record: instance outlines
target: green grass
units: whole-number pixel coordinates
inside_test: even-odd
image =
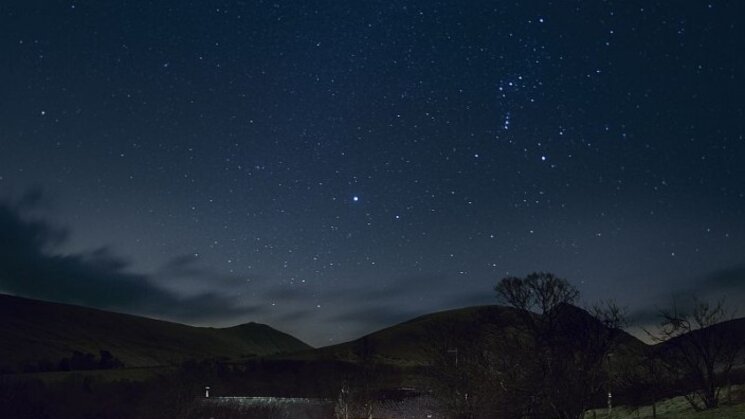
[[[657,418],[662,419],[740,419],[745,418],[745,386],[733,386],[732,405],[727,404],[727,395],[724,391],[721,397],[721,405],[719,408],[698,412],[693,409],[683,396],[662,400],[657,403]],[[652,418],[652,405],[644,406],[636,410],[631,409],[621,406],[613,410],[613,414],[609,417],[606,409],[600,409],[593,411],[589,412],[584,416],[588,419],[592,418],[603,419],[647,419]]]

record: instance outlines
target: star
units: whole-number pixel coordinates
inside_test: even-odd
[[[745,38],[731,36],[739,26],[740,3],[707,1],[669,16],[670,10],[616,2],[612,8],[570,8],[547,4],[531,11],[513,1],[460,7],[457,2],[439,2],[402,12],[397,8],[368,9],[347,1],[337,7],[307,9],[302,1],[269,2],[265,10],[239,5],[199,14],[161,4],[119,12],[87,7],[72,0],[64,4],[65,13],[86,12],[86,24],[100,35],[92,44],[70,19],[45,20],[16,4],[0,17],[10,43],[2,51],[14,65],[0,67],[5,102],[17,104],[1,111],[0,223],[7,211],[33,211],[29,204],[15,205],[7,192],[38,184],[59,199],[59,222],[73,233],[63,250],[113,245],[128,258],[127,270],[138,274],[166,268],[188,280],[172,290],[176,298],[206,292],[229,297],[242,284],[246,306],[274,308],[278,317],[255,318],[280,325],[297,303],[270,293],[276,283],[302,287],[319,298],[303,304],[330,316],[309,325],[284,323],[314,343],[359,337],[354,330],[338,332],[332,318],[350,318],[351,308],[321,290],[333,287],[350,300],[358,297],[351,290],[397,289],[398,281],[426,281],[427,303],[401,295],[384,302],[412,313],[443,310],[440,297],[456,292],[489,294],[499,270],[520,275],[545,268],[578,284],[600,276],[598,291],[619,277],[659,277],[649,288],[640,278],[612,293],[586,296],[634,301],[639,293],[661,295],[682,285],[688,272],[720,267],[720,261],[737,262],[745,243],[745,193],[738,156],[745,150],[745,136],[739,118],[745,106],[716,93],[738,91],[742,64],[711,59],[732,56],[745,49]],[[157,36],[137,37],[149,32],[148,12],[192,20],[211,36],[196,43],[181,25],[163,27]],[[242,321],[230,310],[218,310],[215,321],[224,324]],[[146,78],[142,87],[119,75],[123,67]],[[307,21],[314,30],[297,37],[290,22]],[[86,84],[106,86],[100,94],[76,94]],[[110,19],[129,21],[120,31],[104,31]],[[457,19],[442,19],[440,3],[458,11]],[[362,333],[382,325],[379,319],[363,319]],[[272,17],[252,21],[247,32],[245,17],[264,11]],[[648,61],[648,54],[668,51],[670,56]],[[475,279],[453,287],[448,277]],[[54,37],[69,32],[62,50]],[[0,229],[0,247],[7,242],[8,229]],[[40,283],[35,294],[52,294]],[[643,26],[639,20],[669,23]],[[586,36],[555,36],[578,31]]]

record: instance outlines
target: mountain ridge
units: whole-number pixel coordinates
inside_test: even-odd
[[[402,366],[422,366],[427,364],[426,358],[431,355],[431,346],[435,340],[468,340],[468,333],[472,334],[474,339],[481,333],[501,334],[508,328],[519,327],[521,313],[519,309],[497,305],[482,305],[440,311],[423,315],[388,327],[383,328],[350,341],[289,355],[299,359],[332,359],[350,361],[359,360],[361,351],[374,351],[377,360]],[[586,325],[594,323],[603,327],[601,323],[580,307],[569,305],[569,307],[561,307],[566,322],[572,324],[576,322]],[[622,330],[617,337],[618,343],[632,351],[646,351],[649,346],[632,335]]]
[[[177,364],[189,360],[215,359],[237,361],[258,356],[276,359],[359,361],[366,351],[372,351],[379,361],[402,366],[423,366],[433,339],[462,339],[470,333],[477,335],[488,329],[487,333],[501,333],[504,328],[519,327],[519,309],[497,305],[474,306],[429,313],[383,328],[350,341],[318,348],[314,348],[294,337],[262,323],[250,322],[222,328],[192,326],[168,321],[86,307],[0,294],[0,315],[4,320],[0,325],[0,370],[20,370],[26,365],[46,361],[54,364],[76,351],[95,355],[102,351],[108,351],[128,367],[151,367]],[[588,312],[578,306],[562,307],[572,328],[597,322]],[[650,345],[622,330],[619,342],[633,351],[645,351],[664,344]],[[735,319],[711,327],[726,333],[731,329],[741,332],[740,336],[745,342],[745,318]]]
[[[108,351],[128,367],[146,367],[171,365],[192,359],[237,359],[310,349],[309,345],[290,335],[263,324],[251,322],[224,328],[201,327],[75,305],[43,301],[4,294],[0,294],[0,315],[4,319],[0,326],[0,366],[16,370],[26,365],[43,361],[55,364],[75,351],[96,354],[103,350]]]

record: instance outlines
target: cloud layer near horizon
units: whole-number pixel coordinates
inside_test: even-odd
[[[24,211],[36,205],[42,197],[36,192],[28,195],[14,203],[0,203],[0,291],[20,296],[138,314],[183,321],[203,321],[248,315],[260,311],[257,307],[243,306],[230,297],[216,293],[204,292],[184,296],[160,286],[148,275],[131,272],[129,263],[104,246],[91,252],[72,254],[61,254],[56,251],[68,240],[69,231],[43,220],[27,218],[23,215]],[[181,261],[176,260],[173,267],[189,267]]]
[[[447,279],[436,275],[401,278],[384,286],[325,290],[325,297],[337,302],[333,312],[320,312],[306,302],[312,290],[293,289],[269,284],[252,293],[235,275],[218,274],[204,267],[191,255],[176,256],[153,274],[138,273],[131,263],[106,246],[87,252],[64,253],[60,250],[68,242],[71,232],[42,218],[31,216],[37,210],[53,207],[41,190],[31,190],[15,201],[0,201],[0,292],[36,299],[80,305],[189,323],[210,324],[234,324],[247,319],[266,321],[310,341],[314,323],[331,323],[342,326],[354,337],[430,312],[427,304],[409,304],[412,295],[427,295],[427,290],[421,286],[427,283],[430,290]],[[493,299],[486,293],[478,296],[453,296],[445,299],[429,296],[426,301],[440,301],[436,305],[451,308],[466,304],[487,304]],[[251,294],[248,302],[237,296]],[[272,282],[264,278],[261,282],[266,284]],[[274,308],[274,303],[284,309]]]
[[[63,253],[59,251],[69,239],[70,231],[43,219],[30,216],[36,209],[49,207],[44,194],[37,190],[33,190],[15,201],[0,201],[0,292],[31,298],[80,305],[189,323],[208,324],[233,324],[249,320],[267,322],[312,343],[325,343],[313,338],[319,329],[341,328],[352,338],[437,310],[495,303],[494,295],[489,290],[444,296],[431,291],[441,288],[448,278],[441,275],[404,276],[377,286],[334,288],[324,290],[324,298],[333,302],[333,311],[320,311],[309,301],[316,289],[289,288],[279,285],[267,278],[257,277],[262,286],[257,289],[250,288],[235,275],[218,274],[200,265],[194,256],[175,256],[154,274],[138,273],[133,265],[106,246],[89,252]],[[679,298],[694,296],[712,299],[727,295],[734,306],[745,298],[745,265],[737,265],[699,277],[674,293]],[[648,305],[631,313],[631,321],[636,324],[653,324],[660,308],[669,307],[671,295],[660,294],[648,299]]]
[[[667,294],[662,294],[654,296],[651,301],[651,306],[643,308],[630,314],[630,323],[637,325],[646,325],[656,323],[659,319],[661,310],[669,309],[674,305],[679,309],[684,311],[691,307],[696,299],[708,301],[722,301],[728,309],[737,310],[745,300],[745,265],[737,265],[714,271],[697,278],[690,282],[688,286]],[[745,312],[741,310],[735,312],[735,316],[744,316]]]

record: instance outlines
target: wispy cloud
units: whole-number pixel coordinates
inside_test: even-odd
[[[39,218],[33,219],[28,216],[45,198],[40,191],[34,191],[14,202],[0,202],[0,291],[26,297],[154,316],[185,321],[204,321],[249,315],[261,312],[260,307],[240,305],[234,298],[213,292],[202,292],[185,296],[162,287],[149,275],[132,272],[128,261],[116,255],[110,248],[104,247],[88,252],[72,254],[62,254],[57,251],[68,239],[69,231]],[[165,269],[173,274],[184,277],[210,274],[184,258],[172,260]]]
[[[745,302],[745,265],[739,264],[727,268],[714,271],[694,279],[688,286],[667,294],[660,294],[651,299],[648,306],[632,312],[630,316],[630,323],[641,325],[654,323],[659,320],[660,310],[670,308],[675,304],[678,309],[684,311],[690,307],[695,297],[704,300],[716,300],[723,299],[728,306],[734,308],[742,306]]]

